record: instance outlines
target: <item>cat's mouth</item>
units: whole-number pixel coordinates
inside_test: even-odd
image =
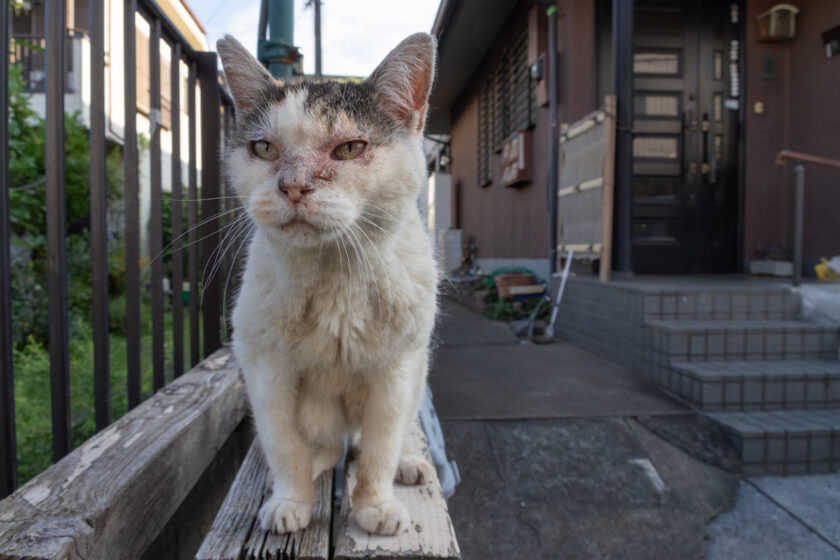
[[[308,221],[298,217],[295,217],[281,226],[281,230],[289,232],[312,233],[316,233],[320,231],[318,227]]]

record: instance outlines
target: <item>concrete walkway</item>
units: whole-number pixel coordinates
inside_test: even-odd
[[[816,491],[810,476],[802,484],[813,492],[813,503],[807,509],[800,497],[805,491],[789,479],[757,479],[744,482],[720,466],[732,467],[734,455],[724,434],[714,425],[643,382],[627,370],[563,342],[542,346],[520,344],[504,323],[491,322],[446,299],[437,335],[439,345],[429,377],[450,457],[457,460],[463,480],[449,506],[464,558],[561,559],[615,558],[620,559],[677,558],[833,558],[840,529],[817,507],[827,488],[839,486],[835,478]],[[774,541],[761,535],[767,529],[781,537],[794,533],[779,551],[799,550],[801,555],[758,553]],[[770,520],[756,527],[755,519]],[[785,493],[785,483],[794,484]]]

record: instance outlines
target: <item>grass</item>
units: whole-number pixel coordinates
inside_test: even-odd
[[[52,433],[49,352],[43,344],[30,339],[27,344],[16,349],[14,353],[16,430],[18,458],[18,480],[21,485],[52,464]],[[73,326],[69,347],[70,366],[71,446],[76,447],[95,434],[93,380],[93,332],[88,322],[77,320]],[[111,422],[125,414],[127,408],[126,337],[117,332],[109,335]],[[142,396],[144,400],[152,395],[152,322],[150,305],[144,301],[141,305],[141,353]],[[165,330],[166,382],[173,379],[172,313],[165,312]],[[189,327],[188,312],[185,307],[184,336],[184,371],[189,370]],[[111,309],[124,309],[124,296],[111,301]]]

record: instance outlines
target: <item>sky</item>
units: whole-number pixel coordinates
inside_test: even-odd
[[[322,32],[322,72],[327,75],[346,75],[363,77],[369,75],[390,50],[404,38],[414,32],[431,30],[440,0],[366,0],[362,2],[349,0],[323,0],[321,10]],[[186,0],[205,29],[212,50],[217,39],[229,32],[255,54],[260,0]],[[304,56],[304,73],[314,74],[314,8],[305,8],[306,0],[294,0],[294,42]]]

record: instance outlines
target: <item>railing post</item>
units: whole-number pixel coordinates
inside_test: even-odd
[[[56,462],[70,451],[69,352],[66,276],[65,214],[64,101],[65,2],[50,2],[46,7],[46,89],[46,137],[45,146],[47,229],[47,253],[49,308],[49,343],[51,384],[53,447],[53,458]]]
[[[104,69],[104,6],[101,1],[91,0],[89,4],[90,30],[91,97],[90,128],[90,207],[92,260],[92,306],[94,345],[94,383],[95,423],[97,431],[104,429],[110,422],[109,338],[107,219],[107,198],[105,150],[105,119],[104,104],[105,96]]]
[[[151,30],[149,43],[150,91],[150,121],[151,125],[150,144],[150,181],[151,209],[149,235],[149,253],[152,259],[151,266],[152,347],[152,366],[153,388],[155,392],[165,386],[164,324],[164,311],[162,241],[162,171],[161,136],[163,123],[161,108],[160,44],[161,38],[161,21],[157,18],[150,23]]]
[[[211,273],[213,263],[211,261],[214,251],[219,246],[220,170],[219,156],[220,152],[220,109],[221,99],[217,71],[217,56],[215,52],[203,52],[197,54],[197,75],[200,85],[201,99],[202,184],[201,203],[202,233],[201,254],[201,263],[203,271],[201,298],[203,314],[203,357],[208,356],[221,346],[220,317],[220,275]]]
[[[793,251],[793,286],[798,287],[801,283],[802,274],[803,248],[804,208],[804,182],[805,178],[804,167],[801,161],[798,161],[794,169],[795,184],[794,187],[794,228]]]
[[[124,197],[125,213],[126,327],[127,381],[128,410],[132,409],[141,402],[140,294],[139,245],[139,202],[138,151],[136,121],[136,21],[137,0],[125,0],[123,7],[124,11],[124,99],[125,113],[124,136]]]
[[[0,500],[15,490],[17,484],[16,475],[17,464],[16,457],[12,339],[11,324],[11,275],[9,205],[8,96],[8,87],[3,87],[0,93]],[[9,46],[9,20],[10,8],[8,0],[1,0],[0,5],[0,44]],[[4,57],[4,61],[0,66],[0,83],[8,85],[8,57]]]
[[[173,256],[172,269],[172,283],[173,295],[172,304],[173,326],[173,377],[177,378],[183,374],[184,355],[183,346],[183,304],[182,300],[183,266],[183,247],[182,230],[183,206],[181,156],[181,136],[180,132],[181,118],[180,91],[180,78],[181,46],[179,42],[174,42],[171,49],[170,80],[171,89],[170,94],[170,105],[172,145],[172,195],[171,199],[172,209],[172,252]]]

